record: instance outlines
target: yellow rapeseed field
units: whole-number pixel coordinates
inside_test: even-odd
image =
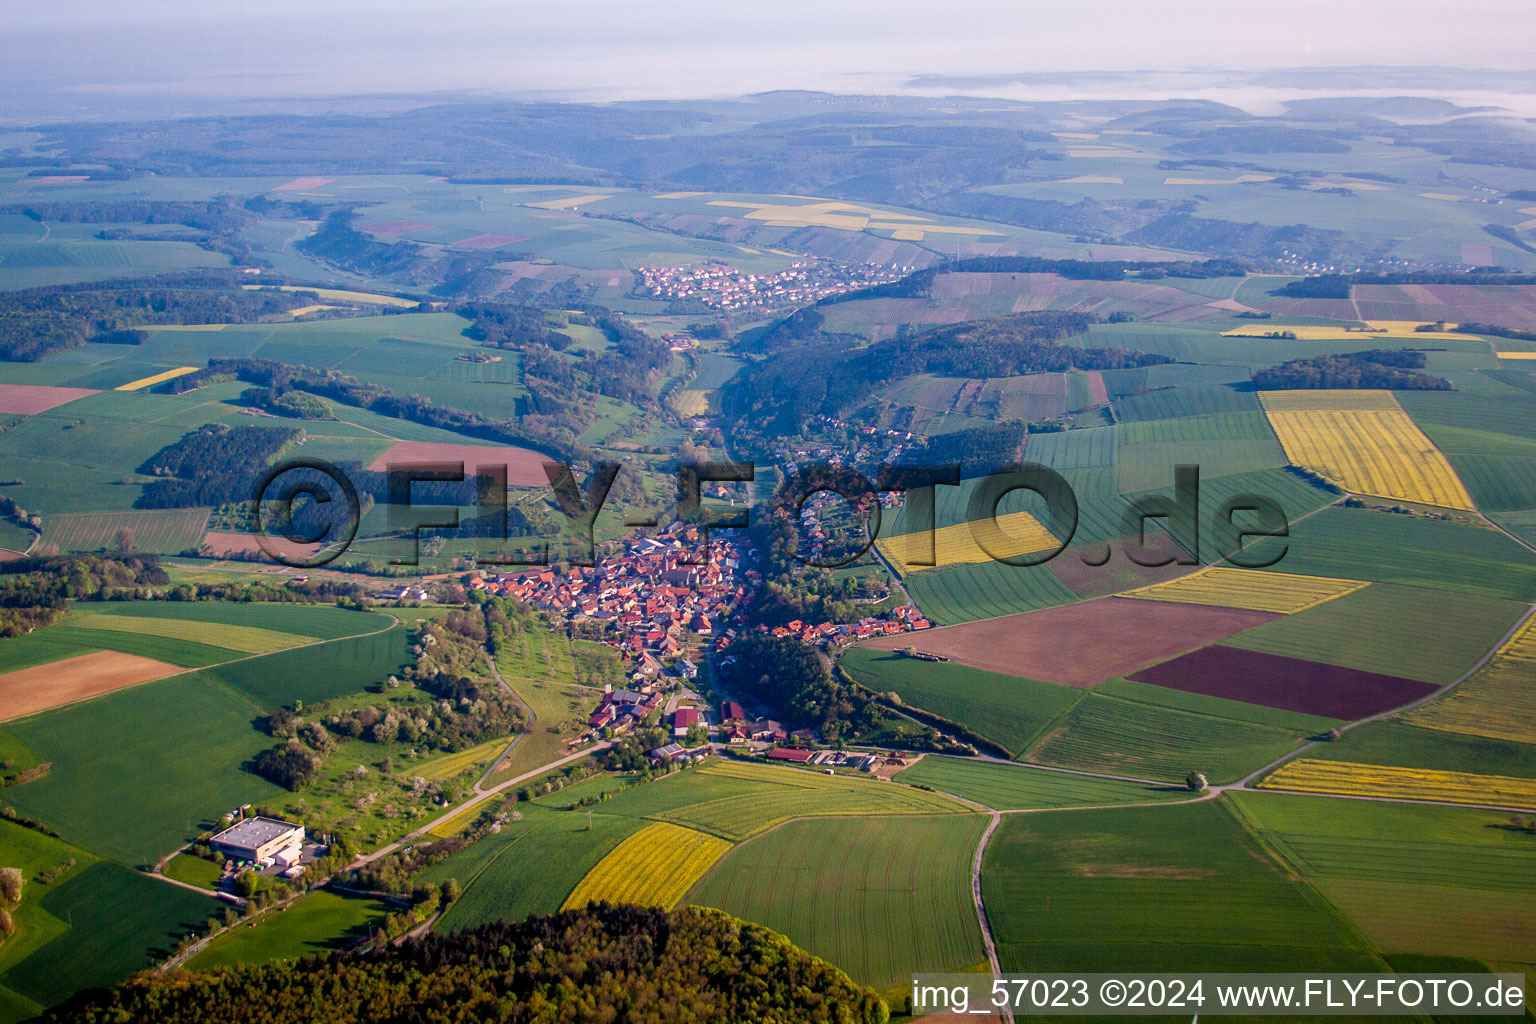
[[[507,746],[511,739],[503,737],[458,752],[445,755],[432,760],[424,765],[415,773],[434,781],[453,777],[471,767],[488,762]]]
[[[676,406],[678,414],[685,417],[701,416],[708,413],[710,404],[709,392],[691,389],[680,392],[677,397]]]
[[[1529,360],[1536,359],[1536,351],[1501,351],[1497,353],[1498,359],[1515,360]]]
[[[1536,808],[1536,780],[1510,777],[1308,759],[1301,759],[1287,763],[1262,781],[1259,787],[1364,796],[1374,796],[1532,808]]]
[[[1416,725],[1465,734],[1526,743],[1536,743],[1536,618],[1527,621],[1481,670],[1444,698],[1421,706],[1408,713],[1406,720]]]
[[[1474,507],[1471,498],[1445,458],[1411,420],[1390,392],[1378,390],[1298,390],[1259,392],[1262,405],[1290,461],[1316,471],[1351,492],[1469,511]]]
[[[1130,591],[1120,596],[1172,602],[1220,606],[1288,614],[1303,611],[1368,586],[1367,582],[1227,567],[1213,566],[1184,577]]]
[[[482,801],[467,808],[445,822],[431,829],[428,834],[438,838],[446,838],[457,835],[466,829],[489,806],[487,802]]]
[[[602,900],[672,908],[719,858],[731,849],[732,844],[715,836],[669,823],[658,822],[646,826],[623,841],[584,876],[563,904],[561,910],[582,907],[593,901]]]
[[[380,294],[341,289],[286,285],[278,286],[254,285],[243,285],[244,290],[277,290],[293,292],[314,292],[318,297],[337,301],[376,305],[386,305],[401,308],[418,306],[419,302],[415,300]]]
[[[154,375],[145,377],[117,387],[116,390],[126,392],[137,391],[196,371],[199,367],[189,366],[183,366]]]
[[[1422,322],[1412,321],[1367,321],[1372,330],[1349,329],[1343,326],[1278,324],[1267,321],[1261,321],[1222,332],[1223,337],[1270,337],[1282,333],[1294,334],[1298,340],[1342,340],[1366,342],[1386,338],[1425,340],[1466,340],[1466,335],[1443,332],[1418,332],[1413,329]]]
[[[935,529],[933,536],[935,565],[912,564],[914,559],[927,559],[927,533],[900,534],[877,542],[881,553],[904,575],[921,570],[959,564],[988,562],[993,558],[977,544],[969,522]],[[1005,549],[994,553],[1009,557],[1052,549],[1059,545],[1059,541],[1028,512],[1021,511],[999,515],[995,521],[1008,539]]]

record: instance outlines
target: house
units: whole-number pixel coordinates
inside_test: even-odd
[[[746,718],[742,707],[737,701],[725,701],[721,706],[721,717],[724,722],[742,721]]]
[[[679,744],[673,742],[647,751],[647,756],[653,760],[670,761],[684,752],[684,748]]]
[[[676,666],[678,673],[681,677],[689,680],[693,680],[697,678],[698,670],[696,665],[685,659],[678,662]]]
[[[278,862],[280,856],[286,867],[296,863],[304,840],[305,830],[301,825],[264,817],[253,817],[238,822],[214,836],[210,841],[210,848],[230,858],[268,865]]]
[[[813,757],[815,752],[808,749],[781,747],[768,751],[767,759],[785,761],[798,764],[807,763]]]

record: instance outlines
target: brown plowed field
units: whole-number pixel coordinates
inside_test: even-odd
[[[508,484],[515,486],[546,487],[550,484],[542,463],[556,461],[533,450],[502,446],[403,441],[396,443],[367,467],[371,470],[386,472],[391,464],[433,462],[464,462],[466,475],[472,475],[477,467],[483,465],[506,465]]]
[[[99,651],[0,675],[0,720],[10,720],[136,684],[184,672],[184,668],[143,657],[112,651]]]
[[[1088,687],[1280,617],[1271,613],[1105,597],[1091,601],[929,630],[918,635],[898,634],[874,640],[866,646],[886,651],[912,646],[973,667],[1076,687]],[[1145,610],[1130,606],[1146,604]]]
[[[1297,712],[1347,720],[1361,718],[1394,708],[1435,691],[1433,684],[1317,662],[1217,645],[1208,647],[1143,670],[1130,677],[1135,681]]]
[[[99,393],[94,389],[33,385],[0,384],[0,413],[28,415],[39,413],[74,400]]]

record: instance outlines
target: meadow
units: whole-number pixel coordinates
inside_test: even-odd
[[[530,727],[507,756],[498,761],[488,783],[492,784],[523,773],[559,757],[566,738],[576,735],[585,723],[586,715],[599,696],[601,683],[590,677],[583,684],[577,670],[577,654],[604,664],[613,660],[612,650],[587,641],[574,641],[546,629],[537,627],[505,636],[496,656],[499,671],[534,716]],[[620,673],[615,667],[601,682],[620,683]]]
[[[253,926],[241,924],[225,932],[187,962],[188,969],[201,970],[319,955],[345,948],[367,937],[385,916],[400,909],[381,900],[343,895],[318,889],[307,894],[279,913],[269,914]]]
[[[897,774],[896,780],[909,785],[921,785],[999,810],[1080,807],[1187,799],[1190,795],[1185,787],[1128,783],[1024,766],[927,754],[915,764]]]
[[[780,931],[797,944],[846,970],[856,979],[883,991],[902,987],[912,971],[958,971],[972,969],[985,961],[970,885],[971,858],[986,820],[980,815],[957,818],[840,819],[788,824],[731,850],[688,895],[686,902],[714,907]]]
[[[1109,963],[1124,971],[1378,970],[1382,963],[1312,888],[1289,873],[1231,813],[1222,800],[1172,806],[1007,816],[989,845],[983,860],[982,889],[1004,971],[1025,973],[1098,969]]]

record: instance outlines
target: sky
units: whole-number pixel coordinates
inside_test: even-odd
[[[189,106],[214,100],[462,90],[491,94],[591,100],[726,97],[781,87],[850,92],[910,92],[912,78],[925,75],[990,75],[1095,69],[1230,69],[1387,64],[1529,69],[1536,36],[1528,0],[1292,0],[1285,4],[1206,0],[945,0],[784,0],[748,5],[726,0],[500,0],[305,0],[272,0],[236,7],[220,0],[0,0],[0,117],[14,118],[39,108],[110,111],[145,97],[180,97]]]

